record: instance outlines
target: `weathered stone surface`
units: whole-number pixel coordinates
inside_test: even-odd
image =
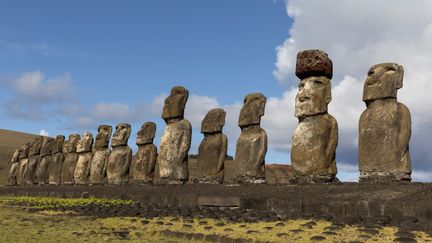
[[[295,105],[295,116],[300,120],[292,136],[291,163],[293,171],[296,176],[299,183],[330,182],[337,181],[336,175],[337,171],[336,162],[336,149],[338,142],[338,125],[336,119],[327,112],[327,107],[331,100],[331,89],[332,63],[325,52],[317,50],[306,50],[298,54],[297,61],[296,74],[301,79],[299,83],[299,90],[296,96]]]
[[[137,133],[136,143],[138,146],[141,145],[149,144],[153,143],[154,138],[156,133],[156,124],[153,122],[145,122]]]
[[[99,148],[95,148],[92,159],[90,165],[90,184],[102,184],[106,183],[106,181],[107,171],[106,173],[108,161],[111,150],[108,148],[103,149]]]
[[[65,137],[62,135],[57,135],[54,142],[52,149],[52,161],[49,165],[48,170],[48,182],[49,184],[53,184],[55,185],[60,183],[60,178],[62,165],[64,160],[64,156],[62,152],[62,151],[64,144]]]
[[[19,155],[19,167],[17,175],[17,184],[19,185],[23,185],[25,184],[25,180],[24,175],[25,177],[25,171],[27,167],[28,162],[28,158],[29,150],[31,144],[30,143],[26,143],[21,147]]]
[[[116,126],[116,131],[113,136],[112,141],[112,150],[109,156],[107,167],[107,177],[108,183],[113,184],[126,184],[129,179],[129,172],[132,159],[132,150],[127,144],[129,138],[131,133],[131,128],[130,124],[125,123],[121,123]]]
[[[31,185],[35,183],[36,175],[36,170],[37,166],[41,159],[39,154],[40,154],[41,147],[42,143],[42,136],[39,136],[34,139],[35,140],[31,143],[28,156],[28,162],[24,172],[24,178],[25,184],[27,184]]]
[[[298,53],[297,57],[296,70],[296,76],[301,79],[314,76],[324,76],[331,80],[333,72],[332,61],[328,57],[327,53],[320,50],[305,50]]]
[[[78,155],[78,159],[74,172],[74,178],[75,184],[88,184],[89,182],[90,170],[90,164],[92,157],[93,135],[89,132],[85,132],[79,141],[77,145],[77,147],[76,151]]]
[[[225,123],[226,112],[222,109],[216,108],[211,110],[210,110],[204,118],[201,125],[201,132],[205,135],[199,147],[197,161],[198,167],[197,171],[198,175],[194,178],[192,178],[192,181],[198,183],[222,183],[224,176],[224,164],[227,154],[228,138],[221,132]]]
[[[239,166],[238,174],[235,179],[237,183],[265,183],[265,157],[267,150],[267,135],[264,129],[260,127],[261,116],[264,115],[266,101],[266,97],[259,93],[252,93],[245,97],[243,106],[240,112],[239,121],[239,126],[241,129],[241,133],[237,141],[236,148],[235,161]]]
[[[202,121],[201,126],[201,133],[205,134],[207,133],[222,132],[225,121],[226,113],[223,109],[219,108],[210,109]]]
[[[8,185],[16,185],[17,183],[17,176],[19,168],[19,159],[20,149],[16,149],[12,157],[11,162],[12,162],[11,165],[8,176]]]
[[[127,146],[116,146],[118,147],[113,147],[111,152],[109,156],[107,171],[107,178],[109,184],[124,184],[128,183],[129,179],[129,172],[130,166],[132,159],[132,149]]]
[[[363,96],[363,100],[366,104],[367,108],[361,115],[359,123],[359,155],[360,181],[411,181],[411,164],[409,152],[409,142],[411,134],[411,119],[409,110],[404,104],[397,102],[397,90],[403,86],[403,67],[395,63],[383,63],[372,66],[365,81]]]
[[[95,148],[106,148],[109,146],[109,142],[112,134],[112,126],[106,125],[100,125],[98,128],[98,133],[96,137],[95,144]]]
[[[112,126],[106,125],[100,125],[98,129],[98,133],[96,139],[93,156],[90,165],[90,176],[89,180],[90,184],[101,184],[106,183],[106,170],[109,157],[111,151],[109,148],[109,143],[112,133]]]
[[[136,144],[138,145],[138,150],[132,162],[130,172],[133,183],[138,184],[144,184],[153,182],[155,168],[157,157],[157,147],[153,143],[154,138],[156,130],[156,124],[152,122],[145,122],[142,126],[140,130],[137,134]]]
[[[79,140],[80,140],[80,135],[78,134],[71,134],[68,139],[64,144],[63,148],[64,160],[61,169],[61,183],[68,184],[73,184],[74,182],[74,173],[77,161],[78,161],[78,155],[76,152],[77,145]]]
[[[189,177],[188,168],[188,152],[190,148],[192,131],[191,125],[189,121],[183,118],[184,114],[184,110],[188,97],[189,91],[183,87],[177,86],[172,88],[170,96],[165,99],[162,117],[167,124],[162,136],[160,144],[160,152],[157,159],[155,182],[161,184],[175,184],[187,182]]]
[[[40,155],[41,159],[36,168],[36,180],[35,182],[39,184],[44,184],[48,182],[48,168],[52,161],[52,154],[51,156],[54,139],[50,137],[46,137],[44,136],[42,140],[41,150],[40,151]]]
[[[186,103],[187,102],[189,93],[187,89],[181,86],[177,86],[173,87],[169,96],[165,99],[164,104],[162,115],[162,118],[166,120],[166,119],[177,118],[183,118],[184,114],[184,111]]]

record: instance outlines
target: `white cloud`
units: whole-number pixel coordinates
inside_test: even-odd
[[[409,107],[411,111],[413,132],[410,147],[414,170],[413,178],[420,180],[425,176],[418,171],[428,174],[432,169],[427,162],[432,160],[432,153],[426,146],[432,133],[427,127],[432,121],[430,91],[432,87],[432,45],[432,2],[427,0],[412,1],[394,1],[390,0],[376,1],[372,0],[358,1],[335,0],[325,1],[313,1],[289,0],[287,4],[287,13],[294,21],[286,41],[276,49],[277,53],[276,69],[273,75],[282,83],[288,83],[294,86],[299,80],[294,76],[296,57],[298,52],[305,49],[321,49],[327,52],[333,61],[334,68],[333,89],[333,100],[329,106],[329,112],[338,119],[339,129],[339,144],[337,154],[337,160],[357,166],[357,133],[358,119],[365,106],[361,99],[364,79],[367,71],[373,64],[384,62],[396,62],[403,65],[405,70],[404,87],[399,91],[398,99]],[[292,130],[292,122],[287,121],[285,127],[278,125],[276,121],[287,119],[279,114],[279,118],[265,117],[268,130],[279,128],[280,133],[275,133],[274,141],[282,141],[284,136],[281,131]],[[279,111],[289,111],[293,109],[293,103],[284,103],[286,93],[296,93],[296,87],[286,91],[282,98],[277,98],[270,102],[268,107],[271,111],[272,104],[280,104]],[[284,149],[288,153],[290,149]]]
[[[42,129],[41,131],[40,129],[39,135],[44,136],[49,136],[49,134],[46,130]]]

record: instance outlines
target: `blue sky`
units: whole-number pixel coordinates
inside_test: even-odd
[[[413,178],[418,181],[432,181],[432,151],[425,145],[430,143],[432,118],[430,92],[432,88],[432,1],[420,0],[415,2],[387,0],[378,1],[332,0],[324,1],[284,0],[155,1],[3,1],[0,10],[0,116],[1,128],[32,133],[48,132],[49,135],[91,132],[95,135],[98,124],[115,125],[120,122],[131,122],[133,130],[129,145],[136,150],[134,135],[144,121],[157,121],[156,145],[165,125],[160,117],[163,100],[174,85],[183,85],[190,90],[185,116],[194,126],[191,153],[195,153],[202,137],[199,131],[200,121],[208,110],[215,107],[223,107],[227,112],[227,122],[224,130],[229,138],[229,154],[234,155],[235,145],[240,130],[237,126],[238,113],[244,96],[252,92],[260,92],[268,97],[265,115],[261,122],[269,137],[269,148],[266,159],[268,163],[289,163],[292,134],[297,123],[294,113],[294,98],[297,91],[297,79],[294,74],[297,51],[305,49],[322,49],[328,53],[334,64],[332,99],[328,110],[339,122],[339,143],[337,151],[338,176],[344,180],[356,180],[358,176],[357,157],[357,129],[358,119],[365,106],[361,99],[363,82],[369,66],[382,62],[396,62],[403,65],[405,70],[405,85],[398,93],[398,100],[410,107],[413,127],[410,150],[413,163]]]

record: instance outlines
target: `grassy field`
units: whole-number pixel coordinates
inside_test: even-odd
[[[12,156],[15,150],[16,149],[21,147],[27,142],[31,142],[36,135],[19,132],[1,129],[0,130],[0,186],[5,184],[7,180],[7,177],[9,170]]]
[[[253,241],[266,242],[311,242],[311,237],[322,242],[392,242],[397,238],[396,233],[398,229],[394,227],[385,227],[366,230],[356,226],[334,225],[330,222],[319,220],[315,221],[305,220],[292,220],[281,222],[233,223],[218,220],[202,218],[198,219],[192,219],[169,217],[146,219],[134,217],[108,218],[100,218],[81,216],[72,211],[55,211],[54,207],[76,205],[84,206],[90,203],[97,203],[101,205],[122,204],[133,203],[130,201],[102,199],[69,199],[22,197],[0,197],[0,242],[120,242],[124,241],[133,242],[202,242],[206,239],[220,240],[221,238],[238,239],[249,239]],[[408,232],[419,242],[425,242],[432,241],[430,236],[422,232]]]

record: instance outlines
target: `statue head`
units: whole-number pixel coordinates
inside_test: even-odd
[[[60,153],[62,152],[63,144],[64,146],[65,136],[61,135],[57,135],[54,141],[52,148],[52,154]]]
[[[111,145],[112,147],[121,146],[126,146],[128,142],[128,140],[131,134],[131,125],[126,123],[121,123],[116,126],[116,130],[113,136]]]
[[[86,152],[90,152],[92,151],[93,141],[93,137],[92,133],[88,132],[85,132],[77,144],[76,151],[78,153]]]
[[[138,145],[142,145],[149,144],[153,143],[156,131],[156,124],[153,122],[145,122],[141,127],[141,128],[137,133],[136,144]]]
[[[404,73],[403,66],[395,63],[382,63],[373,66],[369,69],[367,77],[365,81],[363,93],[363,101],[370,101],[379,99],[392,98],[396,98],[398,89],[402,88],[403,84],[403,77]]]
[[[80,140],[80,135],[78,134],[71,134],[66,142],[64,143],[63,148],[63,153],[72,153],[76,152],[77,145],[79,140]]]
[[[211,109],[206,115],[202,121],[201,126],[201,133],[208,133],[221,132],[225,123],[226,112],[223,109],[219,108],[214,108],[216,109]]]
[[[320,76],[316,77],[309,77],[301,80],[299,84],[299,88],[298,92],[296,96],[295,105],[295,116],[299,118],[325,113],[327,112],[327,107],[331,100],[331,80],[324,76]]]
[[[32,143],[27,143],[23,145],[20,150],[19,159],[21,159],[28,158],[29,154],[29,151]]]
[[[181,86],[176,86],[174,87],[173,87],[170,94],[165,100],[163,109],[162,118],[167,122],[169,119],[178,118],[182,119],[184,115],[184,111],[186,103],[188,99],[189,93],[187,89]]]
[[[239,127],[243,127],[251,125],[259,125],[261,120],[261,116],[265,115],[264,114],[266,102],[266,98],[263,94],[259,93],[252,93],[247,95],[246,95],[244,99],[244,103],[239,116],[239,124],[238,122]]]
[[[51,155],[52,149],[53,144],[54,140],[53,138],[44,136],[42,139],[42,143],[40,151],[40,155],[42,156]]]
[[[106,125],[100,125],[98,128],[98,133],[96,137],[95,146],[97,148],[106,148],[109,146],[109,142],[112,134],[112,126]]]
[[[37,155],[40,154],[41,147],[42,143],[42,136],[37,136],[33,141],[30,146],[30,148],[28,154],[29,156],[33,155]]]
[[[19,158],[21,151],[21,149],[15,149],[15,151],[12,157],[11,162],[19,162]]]
[[[299,88],[296,98],[295,107],[295,116],[299,118],[325,113],[327,112],[327,107],[331,100],[331,79],[333,74],[332,61],[324,51],[318,50],[305,50],[297,54],[296,74],[300,81],[298,86]]]

